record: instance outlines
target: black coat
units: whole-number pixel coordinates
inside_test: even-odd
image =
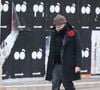
[[[61,60],[63,75],[63,80],[66,81],[71,81],[80,79],[80,71],[79,73],[75,73],[75,66],[77,66],[81,67],[81,62],[82,58],[81,51],[80,35],[79,35],[78,31],[70,28],[63,28],[67,30],[66,31],[63,39],[61,53]],[[46,80],[52,80],[52,72],[54,65],[54,46],[53,48],[54,44],[54,32],[52,32],[51,36],[50,47],[50,51],[48,61],[47,71],[46,76]],[[55,29],[56,28],[52,29],[55,30]],[[69,32],[71,31],[72,33]]]

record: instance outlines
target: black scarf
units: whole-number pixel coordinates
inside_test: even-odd
[[[62,43],[63,38],[66,33],[66,31],[70,29],[71,27],[70,28],[68,24],[67,24],[59,31],[57,31],[55,27],[54,30],[54,43],[53,41],[54,47],[54,53],[55,59],[55,63],[57,63],[61,64],[61,59],[60,55],[61,51]]]

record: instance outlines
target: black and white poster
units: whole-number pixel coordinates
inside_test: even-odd
[[[48,59],[49,52],[50,38],[50,33],[51,33],[50,29],[53,25],[53,19],[57,14],[61,14],[65,16],[67,20],[74,28],[78,30],[81,36],[82,42],[82,69],[81,73],[84,74],[99,74],[100,67],[99,66],[99,48],[99,40],[100,22],[100,0],[2,0],[2,2],[0,2],[0,11],[1,15],[0,22],[0,31],[1,29],[0,36],[0,58],[3,70],[3,78],[7,78],[28,77],[44,77],[46,72],[46,68]]]
[[[0,39],[0,43],[4,40],[11,31],[11,13],[12,5],[11,0],[2,0],[0,4],[0,10],[1,14],[0,18],[1,16],[0,20],[1,24],[0,23],[0,28],[1,32],[0,30],[1,34]]]

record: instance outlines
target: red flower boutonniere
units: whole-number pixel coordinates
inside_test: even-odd
[[[74,37],[75,35],[75,31],[74,30],[70,30],[68,33],[69,38],[70,37]]]

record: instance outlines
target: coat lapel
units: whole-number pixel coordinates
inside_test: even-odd
[[[69,38],[66,34],[63,39],[62,46],[66,46],[69,42],[71,38]]]

